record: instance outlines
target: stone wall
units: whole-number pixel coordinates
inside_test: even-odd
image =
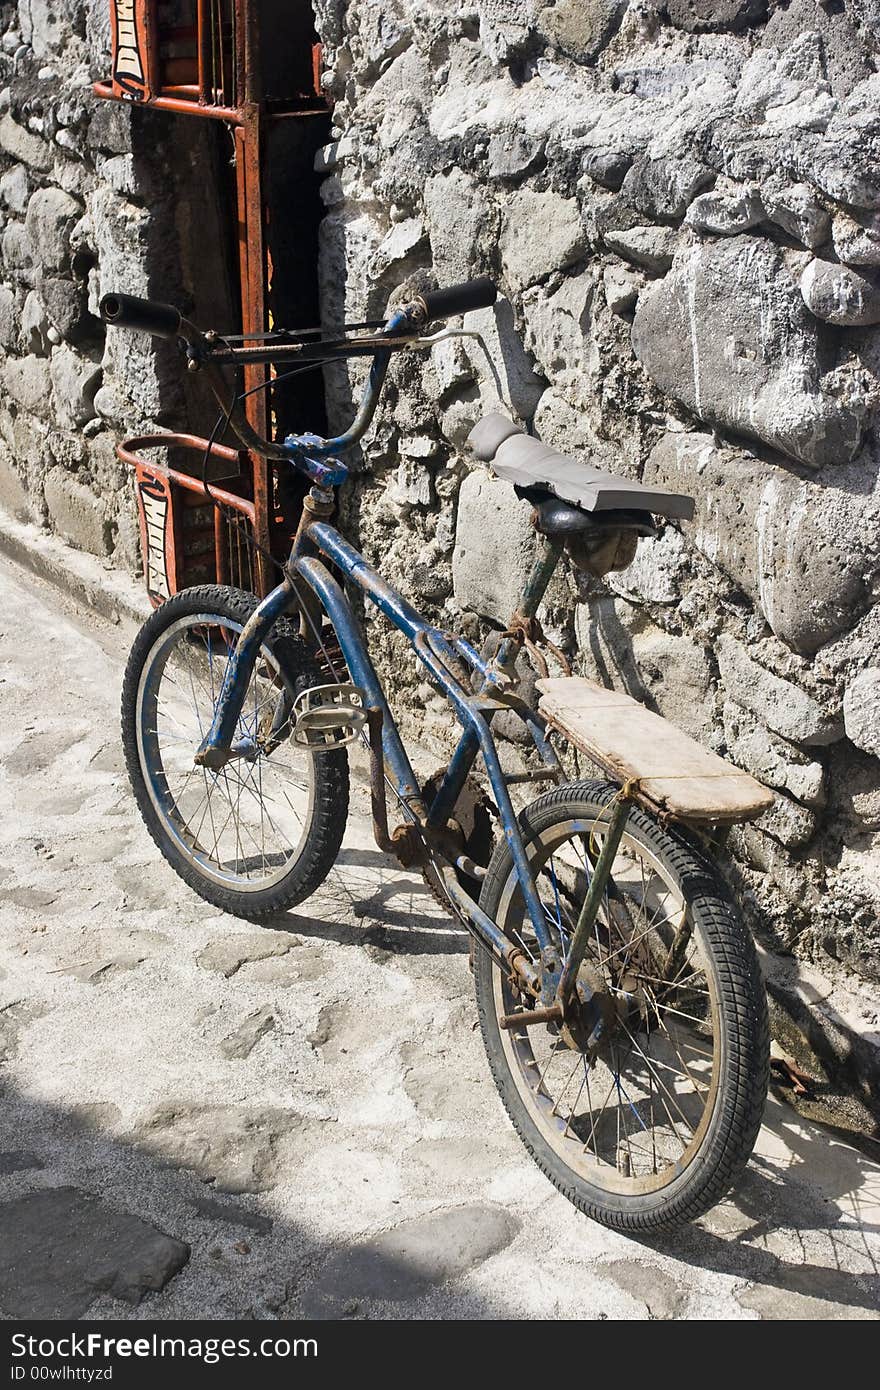
[[[778,795],[771,814],[733,837],[734,864],[764,939],[875,982],[880,980],[880,634],[876,410],[880,394],[880,101],[878,0],[666,0],[482,0],[469,4],[401,0],[317,0],[336,130],[323,156],[321,282],[326,323],[379,314],[408,285],[493,274],[506,298],[466,321],[483,338],[442,343],[426,359],[397,364],[344,508],[348,529],[422,607],[480,638],[508,618],[532,551],[527,506],[467,457],[463,441],[479,414],[498,405],[540,437],[579,457],[696,495],[696,520],[643,545],[633,566],[601,583],[565,575],[552,586],[544,626],[588,674],[625,689],[768,782]],[[140,566],[130,485],[112,450],[116,438],[149,425],[210,425],[197,383],[181,375],[170,352],[134,335],[105,331],[95,314],[100,293],[111,288],[176,300],[208,324],[234,321],[227,263],[216,200],[222,133],[215,125],[97,102],[89,84],[106,73],[109,45],[105,0],[0,0],[0,503],[129,570]],[[396,642],[377,631],[376,653],[399,685],[402,711],[427,739],[448,739],[448,715]],[[327,404],[334,424],[348,422],[358,370],[327,373]]]
[[[764,940],[880,981],[880,517],[876,423],[880,355],[880,10],[876,0],[666,0],[481,0],[468,4],[397,0],[318,0],[336,140],[324,153],[322,280],[327,323],[381,313],[396,287],[491,273],[505,297],[496,310],[468,315],[465,326],[482,333],[491,362],[475,339],[443,343],[427,359],[395,368],[383,417],[364,447],[361,476],[347,500],[349,524],[425,609],[478,634],[508,618],[530,550],[529,507],[465,455],[464,438],[481,412],[499,405],[539,437],[588,461],[694,494],[696,520],[643,544],[634,565],[604,582],[558,581],[547,602],[546,627],[588,674],[627,690],[764,780],[777,792],[772,812],[731,839],[738,873]],[[446,730],[442,709],[393,641],[376,647],[428,734]],[[358,372],[327,378],[334,423],[347,421]]]
[[[73,543],[133,572],[140,569],[136,517],[129,477],[114,455],[116,439],[157,423],[180,427],[186,417],[198,424],[207,403],[180,371],[169,349],[160,350],[147,338],[105,329],[97,315],[98,298],[110,288],[192,303],[193,285],[208,321],[229,321],[230,290],[212,175],[217,157],[215,134],[196,121],[179,121],[95,99],[90,83],[106,75],[110,56],[107,0],[21,0],[0,7],[0,504],[17,515],[46,524]]]

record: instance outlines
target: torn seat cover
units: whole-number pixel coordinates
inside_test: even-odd
[[[524,432],[500,413],[493,412],[481,419],[471,432],[468,441],[476,457],[489,465],[498,476],[522,488],[544,487],[557,496],[589,512],[619,509],[635,509],[672,519],[691,520],[694,513],[694,500],[689,496],[643,485],[637,481],[604,471],[566,456]]]

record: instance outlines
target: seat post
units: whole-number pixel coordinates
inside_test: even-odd
[[[511,621],[511,626],[515,626],[515,620],[528,620],[535,617],[564,550],[562,541],[542,537],[531,571],[526,581],[515,613]],[[515,661],[520,646],[514,637],[505,637],[499,646],[493,665],[512,675],[513,671],[508,671],[508,665]]]

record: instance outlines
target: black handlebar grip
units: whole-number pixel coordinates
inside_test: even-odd
[[[115,326],[148,333],[160,338],[175,338],[179,333],[181,318],[180,312],[173,306],[120,293],[109,293],[100,300],[100,314],[104,321]]]
[[[491,306],[497,300],[497,288],[489,277],[482,277],[464,283],[425,293],[420,296],[421,300],[425,307],[428,321],[448,318],[474,310]]]

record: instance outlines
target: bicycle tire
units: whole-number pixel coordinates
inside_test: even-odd
[[[181,633],[189,641],[204,630],[240,631],[258,605],[255,595],[229,587],[204,585],[183,590],[157,608],[140,630],[130,652],[123,683],[121,707],[122,739],[129,778],[139,811],[157,847],[181,879],[211,905],[248,920],[258,920],[303,902],[322,884],[337,858],[346,826],[349,801],[349,772],[346,748],[301,754],[311,773],[307,818],[293,857],[264,888],[230,882],[220,881],[209,859],[201,866],[181,831],[183,814],[173,810],[161,787],[169,788],[166,775],[150,763],[149,752],[156,749],[158,734],[152,740],[146,717],[147,691],[164,677],[157,666],[166,656],[172,636]],[[260,656],[293,698],[322,680],[308,647],[284,619],[273,627]],[[259,787],[248,791],[257,805],[263,796],[262,771]]]
[[[603,1177],[595,1117],[587,1134],[596,1151],[560,1154],[559,1124],[565,1116],[560,1109],[555,1131],[549,1121],[541,1081],[522,1063],[540,1027],[501,1030],[500,1007],[506,1007],[502,971],[485,949],[475,952],[475,987],[480,1025],[493,1077],[510,1119],[533,1159],[554,1185],[583,1213],[612,1229],[631,1234],[669,1232],[701,1215],[723,1197],[749,1160],[762,1119],[769,1074],[769,1030],[767,1004],[754,944],[717,869],[680,834],[660,826],[639,808],[630,811],[623,844],[640,846],[679,889],[692,925],[689,930],[714,978],[718,1018],[717,1080],[705,1132],[681,1172],[665,1180],[649,1173],[641,1179],[630,1162],[629,1179],[616,1172]],[[578,781],[553,790],[530,805],[519,818],[529,857],[536,866],[567,824],[595,825],[618,790],[613,784]],[[502,841],[495,850],[481,893],[480,906],[509,933],[523,913],[508,845]],[[579,1143],[588,1123],[578,1117],[565,1119]],[[618,1070],[618,1107],[627,1119]],[[652,936],[649,930],[640,944],[650,956]],[[624,1088],[628,1109],[639,1118],[638,1109]],[[630,1054],[647,1075],[650,1071],[630,1047]],[[605,975],[611,975],[613,954],[609,949]],[[602,943],[597,930],[597,958],[601,960]],[[555,886],[554,847],[549,860]],[[635,994],[633,979],[627,980],[627,992]],[[588,1086],[591,1068],[584,1066]]]

